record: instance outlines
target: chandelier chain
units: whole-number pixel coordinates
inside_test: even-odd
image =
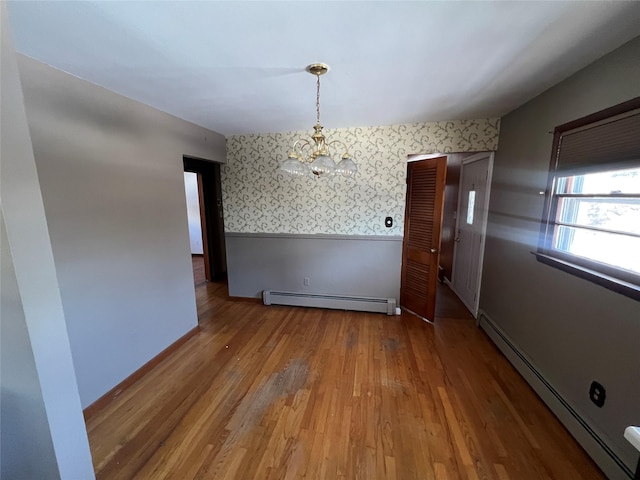
[[[317,124],[320,125],[320,77],[321,76],[317,75],[317,87],[316,104]]]

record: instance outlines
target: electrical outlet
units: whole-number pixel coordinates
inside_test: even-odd
[[[594,380],[591,384],[589,392],[589,396],[592,402],[597,406],[601,408],[604,405],[606,397],[606,391],[603,385],[595,381]]]
[[[304,278],[303,282],[304,286],[309,286],[310,284],[310,278],[308,277],[304,277]]]

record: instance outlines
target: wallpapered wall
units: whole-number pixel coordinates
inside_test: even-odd
[[[358,172],[354,178],[293,178],[278,169],[287,156],[292,142],[299,137],[308,137],[312,131],[233,136],[227,138],[227,164],[222,166],[222,185],[225,214],[225,228],[227,232],[260,233],[369,235],[402,235],[406,188],[406,163],[408,154],[490,151],[497,150],[500,119],[483,119],[326,130],[325,134],[331,139],[339,139],[347,145],[358,166]],[[386,228],[383,222],[386,215],[394,218],[394,227]]]

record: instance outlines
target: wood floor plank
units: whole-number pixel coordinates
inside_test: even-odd
[[[228,299],[225,283],[203,283],[195,289],[201,331],[88,421],[87,426],[97,479],[377,479],[576,479],[593,480],[605,477],[474,322],[468,312],[444,286],[439,293],[446,308],[446,316],[438,315],[434,326],[408,314],[397,317],[376,314],[271,306]]]

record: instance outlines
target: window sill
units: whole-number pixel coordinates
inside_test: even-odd
[[[563,271],[570,274],[597,284],[615,292],[633,299],[640,301],[640,286],[632,284],[584,267],[538,252],[531,252],[536,258],[540,262]]]

